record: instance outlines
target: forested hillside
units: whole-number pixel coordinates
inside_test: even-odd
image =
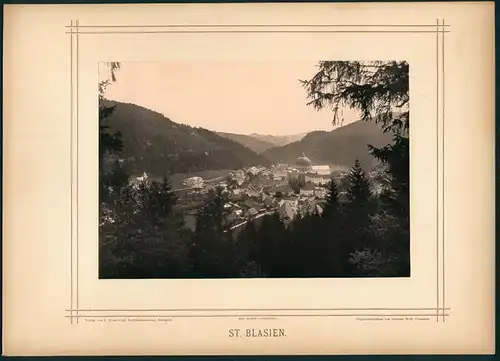
[[[378,147],[384,146],[388,144],[392,141],[392,135],[389,133],[383,133],[379,125],[372,122],[358,121],[328,132],[326,131],[317,131],[309,133],[301,140],[281,147],[276,147],[269,149],[262,154],[274,162],[280,161],[287,163],[294,163],[297,157],[304,153],[316,164],[326,164],[350,167],[357,157],[364,168],[370,168],[375,159],[368,149],[369,144]]]
[[[133,174],[145,172],[154,176],[160,176],[174,173],[221,169],[235,169],[251,165],[268,164],[268,160],[240,144],[203,128],[198,128],[176,123],[161,114],[133,104],[128,104],[106,100],[100,100],[100,106],[115,106],[114,113],[104,121],[110,133],[120,131],[124,147],[122,155],[126,171]]]

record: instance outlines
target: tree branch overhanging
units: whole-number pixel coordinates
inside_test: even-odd
[[[400,62],[393,61],[387,62],[378,61],[373,62],[322,61],[318,65],[318,72],[309,80],[300,80],[301,85],[307,90],[307,98],[311,100],[305,104],[313,106],[318,111],[328,107],[333,111],[332,123],[337,126],[339,122],[339,109],[343,107],[359,110],[362,120],[382,123],[385,128],[392,130],[408,130],[409,124],[408,120],[409,88],[408,64],[404,61]],[[396,122],[394,118],[399,118],[400,122]]]

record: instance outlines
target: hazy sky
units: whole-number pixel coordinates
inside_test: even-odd
[[[117,82],[108,87],[105,95],[107,99],[136,104],[160,112],[175,122],[206,128],[210,130],[243,134],[258,133],[280,135],[300,133],[315,130],[332,130],[332,112],[327,109],[318,112],[312,106],[306,106],[306,93],[298,79],[310,79],[316,70],[316,62],[237,62],[205,61],[181,61],[183,62],[131,63],[122,63],[122,67],[117,74]],[[356,119],[356,114],[345,111],[346,123]],[[101,66],[100,79],[104,79],[110,75]]]

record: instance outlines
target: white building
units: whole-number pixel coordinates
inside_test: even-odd
[[[233,174],[233,178],[240,187],[244,182],[246,178],[245,173],[243,170],[238,170]]]
[[[328,165],[315,165],[317,166],[312,166],[312,172],[321,175],[326,175],[330,176],[331,172],[330,166]]]
[[[248,172],[252,174],[252,175],[256,175],[261,171],[256,167],[252,167],[248,169]]]
[[[183,185],[190,188],[203,188],[204,184],[204,182],[202,178],[200,177],[191,177],[184,180]]]
[[[305,182],[308,183],[308,182],[312,183],[316,185],[325,185],[329,183],[331,179],[329,175],[322,175],[315,173],[306,173],[304,177]]]

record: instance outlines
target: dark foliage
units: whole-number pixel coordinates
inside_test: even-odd
[[[167,179],[160,183],[154,181],[151,185],[145,182],[124,185],[112,201],[101,205],[100,244],[100,278],[154,278],[185,277],[190,270],[186,268],[189,264],[189,250],[188,245],[191,238],[190,232],[185,228],[182,216],[174,208],[176,200],[171,190]]]

